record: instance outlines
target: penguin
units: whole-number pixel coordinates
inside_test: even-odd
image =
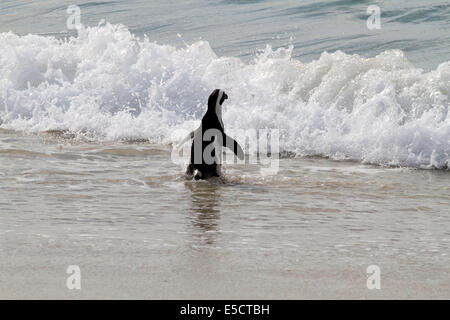
[[[187,176],[193,176],[195,180],[206,179],[213,177],[219,177],[221,174],[221,161],[222,147],[224,146],[232,150],[239,159],[244,159],[244,153],[241,146],[232,138],[225,134],[222,116],[222,105],[228,97],[224,91],[216,88],[210,95],[208,99],[208,107],[206,112],[201,121],[200,127],[191,133],[182,141],[180,145],[189,140],[193,140],[191,146],[190,162],[186,170]]]

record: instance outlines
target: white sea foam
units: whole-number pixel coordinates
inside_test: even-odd
[[[322,54],[318,60],[306,64],[291,58],[292,47],[273,50],[269,46],[248,65],[236,57],[218,57],[204,40],[180,47],[159,44],[135,37],[125,26],[107,24],[102,26],[81,29],[78,37],[64,40],[35,35],[20,36],[10,33],[0,33],[0,120],[2,128],[35,132],[50,130],[67,130],[101,140],[132,139],[158,139],[164,143],[169,142],[172,129],[193,129],[205,111],[208,94],[215,88],[223,88],[230,98],[223,106],[225,129],[254,129],[273,128],[282,130],[280,149],[304,155],[321,155],[336,158],[351,158],[371,163],[430,168],[447,166],[450,158],[450,117],[448,112],[450,87],[450,62],[443,63],[433,71],[427,73],[411,65],[401,51],[387,51],[375,57],[365,58],[340,52]]]

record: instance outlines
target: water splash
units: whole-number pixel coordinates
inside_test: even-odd
[[[401,51],[386,51],[375,57],[365,58],[340,52],[322,54],[318,60],[306,63],[291,58],[292,46],[275,50],[268,46],[248,64],[235,57],[217,57],[207,41],[199,41],[180,48],[154,43],[145,38],[137,38],[123,25],[105,25],[80,29],[78,37],[63,39],[33,35],[20,36],[10,33],[0,33],[0,120],[2,128],[32,132],[55,130],[66,130],[98,140],[129,140],[150,139],[168,143],[172,129],[193,129],[204,112],[208,94],[215,88],[225,89],[230,98],[224,107],[224,122],[227,129],[271,128],[283,130],[280,149],[303,155],[321,155],[337,159],[348,158],[370,163],[429,168],[443,168],[448,166],[450,155],[450,121],[449,117],[450,61],[427,73],[411,65]]]

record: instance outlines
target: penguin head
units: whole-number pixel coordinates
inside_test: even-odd
[[[228,99],[228,96],[223,90],[219,89],[215,89],[210,95],[208,101],[208,110],[215,112],[216,112],[217,107],[222,105],[225,100]]]
[[[217,118],[219,122],[222,129],[224,128],[222,118],[222,105],[224,101],[228,98],[227,94],[223,91],[219,89],[217,89],[213,91],[209,97],[208,102],[208,109],[207,113],[211,114],[211,113],[215,115]]]

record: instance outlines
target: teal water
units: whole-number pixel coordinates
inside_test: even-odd
[[[279,0],[257,1],[195,0],[183,1],[163,0],[98,1],[46,0],[42,1],[4,0],[0,5],[0,32],[11,31],[22,35],[28,33],[64,36],[70,34],[66,28],[66,20],[69,15],[66,10],[69,5],[78,4],[81,10],[81,23],[87,26],[96,26],[101,19],[114,24],[124,24],[136,35],[147,35],[150,39],[165,44],[183,45],[177,34],[181,35],[185,41],[192,42],[201,39],[208,41],[218,55],[245,57],[254,55],[255,51],[264,48],[266,44],[271,44],[274,48],[294,44],[294,57],[307,61],[318,58],[323,51],[332,51],[340,50],[365,56],[373,56],[390,49],[399,49],[405,52],[410,61],[416,66],[433,70],[438,64],[450,60],[450,4],[446,0],[420,1],[356,1],[348,0],[326,1],[301,1]],[[370,5],[378,5],[381,10],[381,29],[369,30],[365,24],[369,16],[366,11]]]

